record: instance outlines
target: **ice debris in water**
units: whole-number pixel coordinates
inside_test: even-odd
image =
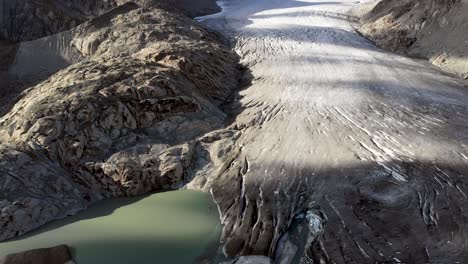
[[[305,215],[305,217],[309,222],[309,227],[310,231],[314,234],[318,234],[322,232],[323,228],[323,221],[321,217],[313,212],[309,211],[307,211]]]
[[[298,219],[307,219],[308,223],[309,221],[309,225],[310,231],[314,234],[318,234],[322,232],[323,230],[323,219],[318,215],[312,211],[306,211],[308,212],[298,214],[295,218]]]

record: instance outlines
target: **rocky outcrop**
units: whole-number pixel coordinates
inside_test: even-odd
[[[18,47],[19,46],[14,43],[9,42],[5,41],[0,41],[0,62],[2,62],[0,65],[0,103],[4,103],[1,98],[4,98],[13,92],[13,88],[9,84],[9,80],[8,82],[9,75],[8,71],[13,62],[15,58],[14,53],[15,55]]]
[[[16,42],[21,41],[27,41],[54,34],[70,29],[92,18],[100,15],[116,7],[130,1],[126,0],[99,0],[95,1],[79,0],[55,0],[51,1],[37,0],[0,0],[0,40],[4,39]],[[155,4],[176,9],[181,10],[191,16],[198,16],[219,11],[220,9],[214,0],[206,0],[193,2],[188,0],[134,0],[141,6],[149,6]]]
[[[6,256],[4,260],[0,260],[0,264],[73,264],[74,262],[72,259],[68,246],[65,245],[61,245],[56,247],[50,248],[37,249],[18,253],[13,254]]]
[[[171,9],[175,9],[183,12],[192,18],[202,16],[222,11],[221,10],[221,7],[217,5],[216,0],[199,0],[195,1],[191,0],[138,0],[140,4],[146,4],[148,7],[154,4],[158,4],[166,8]]]
[[[416,1],[410,0],[383,0],[361,18],[360,31],[367,37],[376,42],[379,46],[392,51],[429,59],[433,64],[446,71],[468,79],[468,15],[468,2],[458,0],[420,0]]]
[[[19,0],[15,1],[3,0],[0,3],[0,39],[6,39],[12,41],[22,41],[35,39],[63,31],[74,27],[92,17],[100,14],[110,9],[115,6],[115,1],[90,1],[76,0],[72,1],[62,0],[47,1],[39,0]]]
[[[0,1],[0,117],[11,109],[12,105],[19,99],[18,95],[27,88],[33,86],[46,79],[56,72],[82,60],[84,54],[77,50],[75,46],[69,44],[76,36],[75,28],[68,30],[73,27],[99,15],[106,17],[106,12],[129,12],[120,8],[114,9],[119,4],[127,3],[129,0],[95,1],[84,1],[80,0],[68,1],[61,0],[45,1],[41,0],[27,1]],[[214,0],[207,0],[194,2],[183,0],[137,0],[138,6],[163,8],[168,11],[196,16],[218,11],[219,9]],[[64,31],[64,32],[47,37],[41,37]]]
[[[224,262],[221,264],[272,264],[273,262],[268,257],[262,256],[243,256],[235,260],[228,262]]]
[[[223,126],[225,115],[219,108],[237,84],[238,71],[237,64],[238,58],[219,38],[188,17],[156,7],[141,8],[135,4],[126,4],[87,22],[67,34],[71,34],[69,46],[79,53],[82,59],[35,86],[26,90],[13,108],[0,119],[0,215],[0,240],[18,236],[49,221],[72,214],[99,200],[109,197],[138,195],[151,191],[178,188],[193,177],[194,168],[204,167],[211,158],[206,149],[218,140],[235,137],[235,131],[223,130],[204,135]]]

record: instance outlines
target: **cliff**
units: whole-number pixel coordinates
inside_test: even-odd
[[[435,65],[446,71],[468,79],[468,0],[382,0],[371,10],[362,17],[360,30],[365,36],[374,41],[381,47],[395,52],[428,59]]]
[[[58,33],[72,28],[92,18],[100,15],[128,1],[126,0],[98,0],[94,1],[80,0],[0,0],[0,40],[7,40],[15,42],[31,40]],[[142,6],[150,6],[156,4],[174,9],[177,9],[192,17],[204,15],[215,12],[220,11],[220,9],[216,4],[215,0],[200,0],[196,1],[184,0],[135,0],[134,2]]]
[[[203,136],[223,126],[225,115],[220,106],[236,87],[239,73],[237,66],[238,58],[220,37],[208,31],[197,22],[181,14],[155,7],[146,8],[130,3],[118,7],[81,25],[75,29],[41,40],[51,44],[51,39],[63,39],[61,50],[72,50],[76,56],[67,63],[71,64],[35,86],[29,88],[20,95],[17,103],[0,120],[0,240],[21,235],[49,221],[71,215],[104,198],[120,196],[136,196],[152,191],[178,188],[191,179],[192,168],[201,165],[209,156],[203,145],[234,135],[229,130]]]

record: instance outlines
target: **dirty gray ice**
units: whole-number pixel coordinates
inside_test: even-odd
[[[290,225],[294,216],[303,211],[314,209],[319,212],[324,229],[307,251],[307,259],[316,263],[420,263],[463,263],[468,259],[467,234],[468,154],[468,93],[464,82],[442,73],[427,63],[383,51],[355,32],[346,14],[357,2],[353,1],[287,0],[270,0],[240,1],[225,1],[223,12],[202,19],[206,24],[230,37],[244,65],[249,66],[252,83],[240,92],[230,110],[233,114],[232,127],[242,132],[238,141],[241,151],[212,190],[220,209],[225,226],[223,236],[227,255],[261,254],[274,256],[277,244]]]

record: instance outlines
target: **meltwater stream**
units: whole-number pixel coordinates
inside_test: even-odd
[[[76,215],[49,224],[27,235],[14,240],[0,243],[0,258],[8,254],[32,249],[49,247],[66,244],[71,247],[74,260],[79,264],[96,263],[104,264],[108,263],[117,264],[140,263],[194,263],[200,261],[211,252],[217,249],[221,228],[217,209],[209,194],[200,192],[183,190],[149,195],[141,198],[122,198],[105,200]]]

